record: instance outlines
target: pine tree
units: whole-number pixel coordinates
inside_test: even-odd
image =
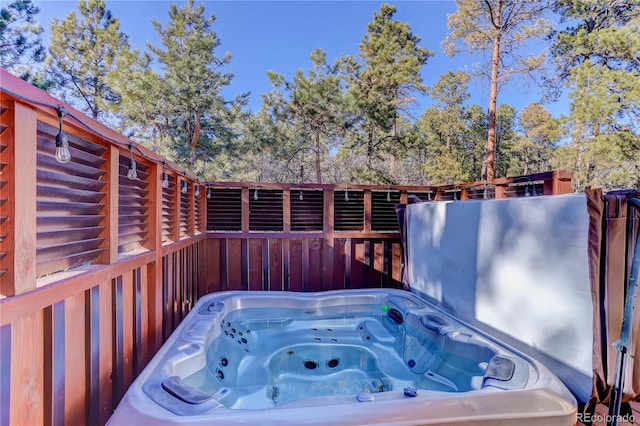
[[[279,156],[283,158],[296,158],[295,164],[305,165],[308,157],[315,174],[315,182],[323,183],[322,170],[324,161],[350,124],[346,111],[346,104],[337,67],[329,65],[326,60],[326,53],[320,49],[315,49],[311,54],[312,67],[306,77],[303,70],[298,69],[292,81],[286,81],[284,76],[272,72],[269,76],[277,92],[265,98],[267,108],[274,120],[274,126],[278,121],[289,129],[289,136],[284,144],[280,144]],[[280,141],[286,140],[279,137]]]
[[[488,55],[485,68],[477,70],[476,75],[488,79],[490,86],[488,105],[488,127],[482,167],[482,179],[493,179],[496,175],[496,153],[497,99],[500,87],[515,75],[526,75],[531,76],[544,65],[544,54],[532,55],[523,49],[527,42],[546,35],[549,31],[549,24],[543,17],[550,4],[545,0],[538,1],[524,0],[456,0],[457,12],[448,16],[448,26],[451,30],[442,44],[446,53],[452,55],[460,53]]]
[[[393,179],[395,158],[403,149],[407,142],[401,130],[404,126],[409,105],[416,101],[416,93],[424,93],[426,89],[422,82],[420,72],[433,52],[419,45],[421,38],[412,32],[409,25],[394,20],[395,6],[383,4],[367,26],[367,30],[359,47],[359,56],[365,63],[359,66],[351,64],[354,69],[348,84],[350,93],[362,119],[353,135],[353,144],[357,147],[364,147],[366,152],[366,169],[359,170],[362,180],[374,182],[384,175],[381,170],[374,170],[374,161],[387,153],[390,157],[389,179]]]
[[[45,51],[42,41],[41,35],[43,31],[42,27],[36,22],[35,18],[40,9],[29,0],[16,0],[3,6],[0,10],[0,66],[28,81],[36,84],[43,88],[47,88],[39,72],[34,72],[34,66],[43,62],[45,55]]]
[[[571,111],[568,123],[571,140],[571,145],[561,147],[558,153],[559,166],[574,169],[574,189],[580,190],[591,185],[610,189],[640,185],[640,168],[638,160],[640,153],[640,64],[638,57],[640,42],[640,0],[620,1],[574,1],[560,0],[555,4],[567,27],[557,32],[552,50],[559,72],[560,79],[570,91]]]
[[[16,0],[4,6],[0,10],[0,66],[10,70],[14,67],[20,65],[26,65],[33,62],[42,62],[44,54],[44,49],[42,45],[41,35],[43,31],[42,27],[35,21],[35,16],[40,12],[39,8],[32,4],[30,0]]]
[[[69,102],[88,112],[93,118],[108,121],[107,113],[120,102],[120,96],[107,82],[107,75],[116,68],[118,54],[128,47],[127,36],[120,31],[119,20],[113,17],[110,11],[106,9],[104,0],[82,0],[78,3],[79,17],[72,10],[62,22],[55,18],[51,24],[51,42],[49,50],[49,73],[54,83],[54,93]]]
[[[172,138],[177,155],[185,160],[189,167],[194,168],[198,159],[206,160],[231,146],[239,133],[239,122],[241,115],[241,107],[247,102],[248,94],[241,95],[232,100],[227,100],[221,94],[221,90],[230,84],[234,74],[222,72],[222,68],[229,64],[232,55],[228,52],[219,58],[214,51],[220,46],[220,40],[212,28],[216,19],[215,15],[205,15],[205,5],[194,6],[194,0],[190,0],[179,8],[174,3],[170,6],[168,23],[165,28],[155,19],[153,24],[160,38],[160,47],[149,44],[149,48],[161,66],[161,75],[165,89],[162,98],[170,110],[169,118]]]

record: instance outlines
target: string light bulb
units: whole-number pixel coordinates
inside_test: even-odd
[[[68,137],[66,133],[62,130],[62,126],[63,118],[66,114],[66,112],[62,106],[58,106],[56,109],[57,115],[59,119],[59,131],[56,136],[56,140],[55,145],[56,147],[54,156],[57,162],[62,164],[70,162],[71,157],[69,149]]]
[[[212,197],[212,191],[210,187],[207,187],[206,196],[207,199],[211,199]]]
[[[345,189],[345,194],[344,198],[347,203],[349,200],[348,189],[349,188]]]
[[[300,201],[304,200],[303,192],[301,188],[299,192],[299,199]]]
[[[130,180],[134,180],[137,179],[137,172],[136,163],[134,159],[133,160],[132,149],[132,145],[130,142],[129,147],[130,157],[129,161],[129,165],[128,169],[127,176]]]
[[[387,199],[386,197],[387,202],[391,202],[390,188],[388,188],[387,195]]]
[[[166,161],[163,160],[162,177],[162,187],[165,188],[169,188],[170,185],[168,175],[165,170]]]
[[[183,180],[181,184],[181,193],[186,194],[188,191],[188,185],[186,180]]]
[[[194,193],[195,197],[199,197],[200,195],[200,186],[195,184],[194,183],[195,188]]]
[[[258,188],[256,187],[254,191],[254,194],[253,199],[257,201],[259,199],[258,192]]]

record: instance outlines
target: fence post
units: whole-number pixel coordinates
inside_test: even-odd
[[[8,120],[8,145],[6,173],[8,174],[8,187],[4,193],[9,193],[6,209],[7,220],[4,226],[8,227],[8,237],[2,242],[9,247],[6,263],[10,266],[5,280],[3,276],[1,288],[3,296],[12,296],[27,292],[36,288],[36,189],[37,181],[36,177],[37,161],[37,118],[36,111],[29,106],[16,102],[9,102],[9,110],[4,113],[9,115]],[[51,146],[52,156],[56,146]]]
[[[105,233],[106,241],[106,249],[104,253],[98,260],[99,263],[110,264],[117,262],[118,258],[118,244],[119,200],[119,183],[120,151],[118,147],[114,145],[109,145],[106,154],[107,160],[105,164],[107,180],[107,203],[105,223],[106,227]]]
[[[566,171],[554,170],[552,173],[552,179],[544,181],[544,195],[551,195],[564,194],[571,193],[572,189],[572,173]]]

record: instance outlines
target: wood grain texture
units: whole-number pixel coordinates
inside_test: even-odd
[[[43,311],[36,311],[19,319],[12,323],[11,328],[11,401],[9,418],[11,425],[38,425],[44,423],[44,380],[42,372],[44,371],[44,342]]]

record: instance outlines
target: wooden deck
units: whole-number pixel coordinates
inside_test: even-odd
[[[63,127],[69,138],[73,161],[61,165],[52,159],[59,122],[54,106],[61,102],[0,68],[0,306],[0,424],[104,424],[130,384],[202,294],[228,290],[287,290],[310,291],[361,287],[397,287],[400,281],[402,249],[393,205],[414,196],[440,200],[462,200],[570,193],[571,173],[556,171],[526,176],[435,187],[200,182],[193,175],[67,106]],[[127,178],[129,159],[136,159],[138,179]],[[632,405],[636,424],[640,425],[640,403]],[[608,409],[602,405],[596,412],[604,419]]]

